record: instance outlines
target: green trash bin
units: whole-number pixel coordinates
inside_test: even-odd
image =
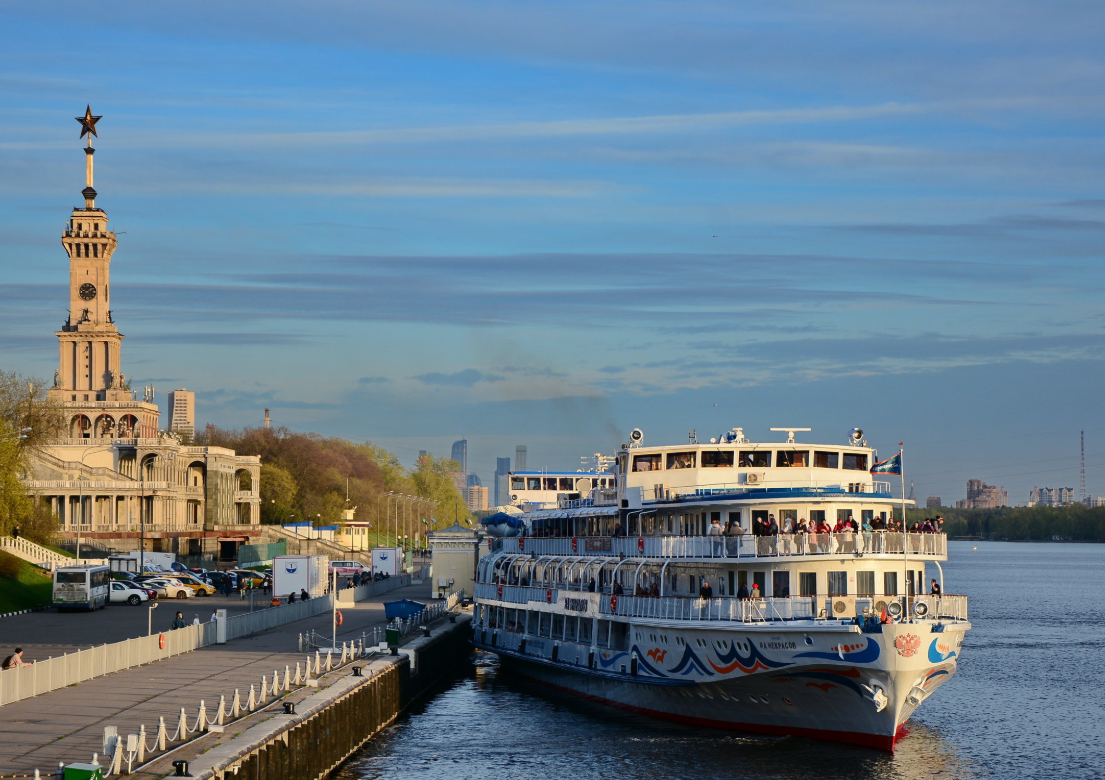
[[[80,763],[68,765],[64,767],[64,780],[103,780],[103,774],[104,768],[99,765]]]
[[[398,629],[388,628],[385,631],[387,645],[390,647],[397,647],[399,644],[400,635]]]

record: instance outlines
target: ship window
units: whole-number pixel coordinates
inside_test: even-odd
[[[857,574],[857,595],[864,596],[873,596],[875,593],[875,571],[859,571]]]
[[[866,453],[844,453],[843,460],[843,468],[846,470],[853,470],[868,471],[868,459]]]
[[[667,469],[679,469],[694,468],[696,464],[695,452],[681,452],[669,453],[667,457]]]
[[[539,635],[549,638],[551,629],[551,622],[552,615],[548,613],[539,613],[540,618],[539,623]]]
[[[845,522],[854,517],[854,511],[851,509],[836,509],[836,517],[837,523]]]
[[[816,572],[799,572],[799,587],[801,596],[817,596],[816,577]]]
[[[884,595],[891,596],[897,595],[898,591],[898,580],[896,571],[884,572]]]
[[[558,483],[557,478],[553,477],[551,478],[547,477],[543,479],[544,489],[554,491],[558,489]]]
[[[538,478],[527,478],[527,485],[529,490],[541,490],[541,478],[537,477]]]
[[[815,526],[820,523],[825,522],[826,516],[825,510],[810,510],[810,525]]]
[[[773,586],[771,595],[775,598],[785,598],[790,596],[790,574],[789,570],[776,570],[772,572],[772,578]]]
[[[842,596],[847,595],[847,571],[830,571],[828,574],[828,590],[829,596]]]
[[[814,467],[820,468],[839,469],[839,453],[826,451],[814,451]]]
[[[525,482],[524,478],[515,477],[511,479],[511,490],[525,490]]]
[[[809,467],[809,451],[778,450],[776,457],[776,467]]]
[[[759,468],[771,466],[771,451],[741,451],[739,458],[739,466],[746,468]]]
[[[635,455],[633,459],[633,471],[637,472],[650,471],[657,471],[662,469],[662,462],[660,454],[652,454],[648,455]]]
[[[574,484],[575,480],[570,477],[560,477],[559,480],[559,490],[565,490],[570,491],[574,490]]]
[[[780,529],[780,533],[792,533],[797,523],[797,509],[780,509],[778,517],[778,522]]]
[[[703,468],[718,467],[732,467],[734,464],[734,452],[727,452],[705,451],[702,454],[702,460],[701,464]]]
[[[591,635],[592,621],[586,617],[579,620],[579,641],[582,643],[589,643],[591,640]]]
[[[755,571],[752,573],[753,579],[753,585],[758,586],[761,597],[766,595],[766,573],[762,571]]]
[[[553,615],[552,622],[552,637],[558,639],[562,638],[564,633],[564,626],[565,620],[563,615]]]

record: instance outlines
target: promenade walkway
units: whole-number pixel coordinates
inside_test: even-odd
[[[183,706],[193,721],[201,698],[212,714],[222,694],[230,701],[236,687],[246,699],[251,684],[259,686],[261,676],[293,667],[307,657],[297,651],[298,634],[312,629],[329,634],[330,618],[329,612],[221,645],[210,646],[156,663],[138,667],[0,707],[0,729],[5,736],[0,742],[0,775],[31,773],[36,767],[46,774],[62,763],[85,762],[102,749],[103,727],[116,726],[120,735],[135,733],[143,723],[148,733],[155,733],[159,717],[165,717],[172,731]],[[400,598],[414,598],[429,603],[430,584],[406,587],[359,603],[340,606],[345,620],[338,633],[338,643],[361,637],[361,633],[385,622],[382,602]]]

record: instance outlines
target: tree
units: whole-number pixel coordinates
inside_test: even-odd
[[[34,541],[49,543],[53,538],[55,524],[49,514],[27,491],[22,481],[29,476],[28,454],[48,439],[57,436],[62,426],[60,409],[46,398],[45,387],[42,382],[15,372],[0,371],[0,534],[10,534],[13,527],[19,526],[23,534]]]

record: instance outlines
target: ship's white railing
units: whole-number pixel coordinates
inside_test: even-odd
[[[496,600],[509,603],[526,604],[532,601],[536,602],[557,603],[559,595],[558,588],[537,587],[508,585],[501,585],[490,583],[476,583],[474,587],[475,599]]]
[[[941,619],[960,620],[964,621],[968,619],[968,597],[964,595],[922,595],[909,598],[911,614],[916,614],[918,604],[924,604],[926,609],[925,619],[937,620]],[[875,597],[880,600],[885,597]]]
[[[539,555],[586,555],[641,558],[767,558],[851,554],[903,555],[907,546],[909,555],[941,557],[947,554],[946,534],[873,531],[824,534],[784,534],[768,536],[743,535],[739,536],[547,537],[516,537],[494,540],[492,551],[531,553]]]
[[[710,598],[712,599],[669,597],[659,598],[620,596],[601,600],[601,614],[625,617],[701,621],[730,621],[750,623],[785,620],[809,620],[817,616],[817,602],[815,597],[753,599],[740,599],[733,597]]]
[[[0,671],[0,706],[140,665],[162,660],[216,643],[216,622],[207,622],[161,633],[98,646],[42,661],[36,661],[29,666]],[[234,639],[325,612],[332,608],[332,595],[227,618],[226,639]]]

